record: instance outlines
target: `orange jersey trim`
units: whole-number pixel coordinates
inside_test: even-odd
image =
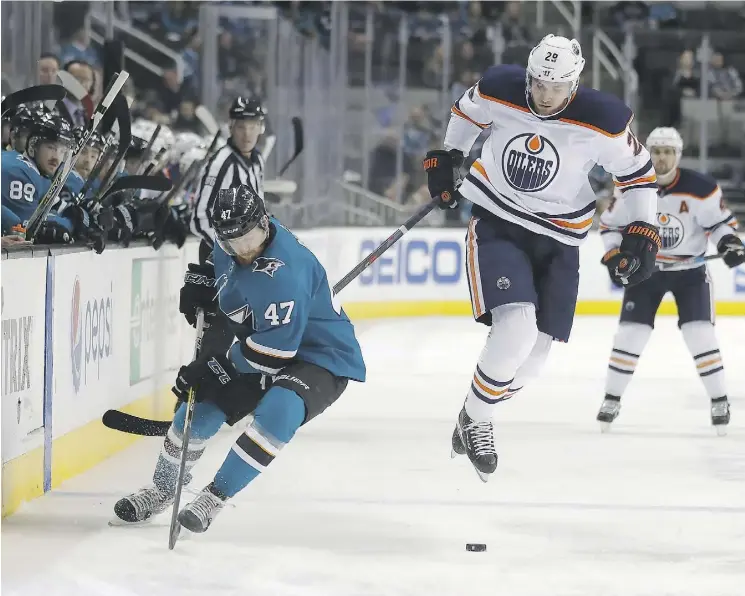
[[[506,393],[509,391],[509,387],[502,390],[498,391],[493,390],[487,387],[480,382],[476,375],[474,375],[473,380],[476,385],[483,391],[488,394],[492,396],[497,397]]]
[[[620,182],[614,181],[615,186],[620,188],[625,187],[632,185],[647,183],[655,183],[657,179],[655,174],[650,175],[652,176],[648,176],[631,180],[632,181]]]
[[[526,113],[530,113],[530,109],[493,97],[488,95],[482,94],[480,90],[477,90],[479,96],[486,100],[501,104],[507,107],[519,110]]]
[[[452,113],[466,120],[480,128],[485,129],[489,127],[491,123],[487,124],[483,124],[478,122],[474,120],[468,116],[463,112],[454,106],[451,109],[451,113]]]
[[[478,160],[474,162],[472,167],[476,169],[486,180],[490,182],[490,180],[482,164],[478,161]]]

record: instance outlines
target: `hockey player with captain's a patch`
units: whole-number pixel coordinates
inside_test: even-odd
[[[187,455],[187,471],[200,459],[207,443],[224,423],[233,424],[253,413],[212,481],[179,514],[179,522],[192,532],[204,532],[227,502],[269,467],[302,424],[307,423],[335,402],[345,390],[349,380],[365,381],[365,366],[353,327],[333,293],[324,269],[315,256],[275,219],[268,216],[260,195],[244,184],[235,188],[218,190],[210,219],[214,233],[213,258],[206,263],[190,264],[181,293],[180,310],[192,325],[197,320],[197,309],[222,312],[236,341],[227,351],[214,344],[210,347],[204,344],[197,360],[180,369],[173,391],[182,402],[174,417],[156,465],[152,484],[118,501],[114,513],[125,523],[140,523],[165,510],[174,502],[188,391],[194,387],[196,400]]]
[[[661,242],[656,225],[656,176],[648,153],[631,131],[632,111],[616,97],[578,85],[585,63],[579,42],[549,34],[530,52],[527,68],[503,65],[488,68],[479,82],[454,103],[442,150],[429,151],[424,162],[430,194],[445,208],[455,206],[462,195],[474,204],[466,241],[467,269],[474,319],[491,327],[452,437],[453,456],[465,453],[484,482],[498,467],[492,419],[497,404],[512,396],[539,372],[554,341],[567,342],[572,327],[579,281],[579,247],[591,228],[596,199],[586,174],[598,163],[624,187],[624,199],[629,205],[619,253],[612,265],[627,285],[637,284],[651,275]],[[461,185],[458,170],[476,139],[487,127],[492,133]]]
[[[606,395],[596,418],[605,432],[620,413],[622,395],[630,382],[640,356],[652,332],[657,311],[664,296],[669,292],[673,294],[678,310],[678,324],[710,401],[711,420],[719,435],[725,434],[730,417],[724,374],[724,367],[715,333],[713,288],[706,263],[695,260],[705,255],[709,241],[715,247],[728,267],[733,268],[745,263],[745,248],[741,239],[736,235],[737,221],[724,202],[721,189],[711,176],[678,165],[682,154],[683,140],[675,128],[660,127],[653,130],[645,143],[651,153],[659,187],[657,222],[660,227],[662,248],[657,255],[658,271],[641,283],[625,290],[619,325],[615,336],[606,379]],[[621,199],[621,187],[616,192],[614,202],[601,216],[601,233],[606,251],[602,259],[604,264],[612,263],[622,239],[620,229],[627,217],[628,202]],[[608,271],[615,284],[620,281],[611,264]]]

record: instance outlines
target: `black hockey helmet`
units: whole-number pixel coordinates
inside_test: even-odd
[[[143,156],[146,150],[148,145],[148,141],[138,137],[132,135],[129,147],[126,153],[126,158],[137,158]]]
[[[89,138],[87,145],[100,151],[104,148],[106,143],[104,137],[98,132],[94,131]],[[87,130],[85,126],[80,126],[73,129],[73,133],[76,143],[80,142],[85,137]]]
[[[225,252],[233,256],[238,256],[252,252],[265,241],[269,226],[268,216],[262,199],[250,186],[244,185],[239,186],[219,191],[213,206],[211,217],[216,240]]]
[[[266,112],[260,100],[255,97],[249,98],[241,96],[238,96],[231,105],[229,112],[229,119],[259,119],[263,120],[266,116]]]
[[[27,106],[21,104],[18,108],[10,121],[11,129],[11,134],[14,135],[23,130],[29,130],[36,119],[37,120],[45,113],[41,110],[33,110]]]
[[[62,143],[70,147],[75,143],[75,140],[70,123],[64,118],[56,114],[45,114],[40,117],[35,119],[30,128],[26,147],[30,150],[36,148],[40,142],[46,141]]]

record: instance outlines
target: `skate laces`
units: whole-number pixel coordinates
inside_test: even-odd
[[[475,455],[487,455],[496,453],[493,434],[493,426],[490,421],[480,422],[472,421],[462,427],[468,435],[468,437],[473,446]]]
[[[713,402],[711,406],[711,412],[712,416],[725,416],[728,411],[728,401],[722,401],[720,402]]]
[[[161,492],[154,486],[149,486],[141,489],[127,498],[133,505],[136,511],[136,516],[139,518],[142,514],[155,511],[161,507],[167,500]]]
[[[209,491],[205,490],[189,505],[189,509],[194,513],[199,516],[202,522],[206,522],[211,519],[214,511],[221,509],[223,505],[223,501]]]

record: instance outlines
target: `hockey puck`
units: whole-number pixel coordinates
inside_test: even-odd
[[[470,552],[485,552],[487,549],[486,544],[476,543],[470,543],[466,544],[466,550]]]

